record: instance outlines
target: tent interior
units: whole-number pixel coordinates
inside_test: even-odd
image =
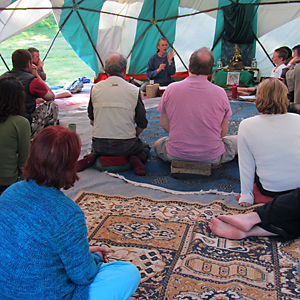
[[[212,215],[245,213],[252,208],[241,208],[237,200],[238,194],[229,189],[224,192],[201,187],[196,191],[179,191],[162,189],[159,185],[143,184],[102,172],[91,167],[78,174],[80,178],[71,189],[63,190],[64,194],[74,200],[83,193],[104,195],[102,201],[97,195],[90,198],[85,207],[81,206],[84,211],[89,231],[100,228],[94,240],[89,239],[90,245],[103,245],[121,256],[113,259],[124,260],[131,259],[128,249],[138,258],[152,253],[162,244],[161,258],[149,266],[149,259],[145,260],[145,270],[151,270],[148,281],[141,288],[141,296],[134,299],[207,299],[299,299],[299,280],[296,269],[299,260],[300,239],[283,244],[264,237],[252,237],[247,240],[233,241],[208,235],[207,221]],[[282,46],[292,47],[300,43],[299,25],[300,21],[300,1],[292,0],[0,0],[0,44],[53,14],[61,33],[82,61],[92,69],[97,79],[107,78],[102,65],[111,51],[118,51],[128,58],[127,74],[137,79],[144,79],[149,58],[155,53],[157,40],[163,35],[175,52],[176,71],[179,77],[187,73],[190,55],[198,48],[205,47],[213,50],[216,65],[220,58],[224,66],[233,55],[234,44],[238,44],[247,67],[255,57],[262,77],[268,77],[274,67],[270,58],[275,50]],[[146,224],[147,220],[156,226],[167,215],[170,230],[183,237],[187,236],[186,242],[177,242],[184,253],[173,256],[166,245],[176,245],[172,240],[144,240],[138,252],[123,236],[121,246],[109,240],[110,236],[118,236],[114,233],[102,230],[99,224],[107,225],[103,221],[106,217],[103,212],[107,203],[116,205],[109,206],[107,217],[131,216],[139,224]],[[91,84],[85,86],[81,92],[74,95],[73,102],[68,103],[68,98],[55,100],[59,107],[59,124],[66,127],[75,123],[77,133],[82,141],[80,158],[91,152],[92,128],[87,112]],[[160,279],[171,278],[171,266],[175,270],[173,291],[182,287],[189,289],[186,296],[157,297],[155,293],[161,288],[167,290],[167,285]],[[143,99],[149,117],[151,108],[156,109],[161,98]],[[136,197],[125,201],[133,209],[127,211],[113,202],[120,197]],[[191,256],[186,276],[177,279],[180,270],[185,268],[183,257]],[[143,206],[149,208],[146,216],[141,217],[137,214]],[[193,286],[188,280],[192,282],[193,267],[198,275]],[[141,197],[149,198],[150,204],[141,204]],[[239,121],[254,114],[238,115]],[[162,203],[162,211],[151,202]],[[47,64],[47,56],[55,40],[56,36],[44,58]],[[145,297],[147,290],[153,293],[153,297]],[[151,132],[156,139],[158,134],[156,129]],[[183,209],[179,212],[176,207],[178,203]],[[239,186],[238,164],[235,160],[237,172]],[[152,221],[152,215],[157,215],[157,220]],[[256,111],[254,103],[247,102]],[[212,249],[210,257],[206,247]],[[209,278],[210,269],[215,273]],[[174,264],[176,258],[181,265]],[[159,123],[159,116],[153,122]],[[197,208],[203,205],[203,212]],[[119,220],[112,218],[112,224]],[[226,296],[222,289],[229,291]],[[145,225],[143,231],[149,231]],[[189,246],[195,249],[191,253]],[[220,183],[227,188],[226,183]],[[178,225],[174,222],[178,218]],[[190,206],[196,207],[193,211]]]
[[[225,65],[228,58],[232,57],[233,47],[224,47],[224,43],[229,42],[233,45],[237,43],[242,50],[241,55],[246,48],[251,58],[255,57],[262,75],[268,77],[273,66],[270,57],[275,49],[284,45],[292,47],[299,43],[298,27],[300,15],[299,1],[265,0],[199,0],[103,0],[99,1],[91,0],[0,0],[0,43],[29,28],[53,13],[60,31],[76,53],[95,73],[95,78],[104,74],[103,63],[110,51],[122,52],[128,59],[128,73],[134,77],[146,79],[145,75],[148,59],[156,50],[156,43],[159,37],[164,36],[176,53],[175,59],[176,69],[178,73],[187,71],[189,56],[196,49],[204,46],[213,49],[216,63],[220,57]],[[227,10],[228,17],[224,18]],[[245,66],[250,64],[246,61]]]

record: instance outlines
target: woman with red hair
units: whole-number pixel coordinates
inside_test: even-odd
[[[107,251],[103,247],[95,246],[89,247],[84,213],[77,204],[63,194],[62,189],[69,189],[79,178],[76,172],[77,162],[80,153],[81,143],[78,135],[70,130],[61,126],[51,126],[44,129],[37,134],[32,143],[30,153],[23,171],[23,175],[26,180],[14,184],[4,191],[0,198],[0,290],[1,297],[7,299],[89,299],[94,300],[127,299],[135,292],[140,280],[140,273],[134,265],[126,262],[117,262],[107,263]]]

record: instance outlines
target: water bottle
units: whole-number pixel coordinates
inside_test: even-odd
[[[223,65],[222,66],[222,62],[220,58],[217,63],[217,67],[218,69],[222,69]]]
[[[257,68],[257,63],[256,58],[253,58],[253,59],[251,63],[251,68],[255,68],[253,69]]]
[[[232,99],[237,99],[237,87],[235,82],[232,88]]]

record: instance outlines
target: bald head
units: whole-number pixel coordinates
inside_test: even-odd
[[[119,75],[124,76],[126,72],[127,61],[125,57],[122,55],[118,53],[114,53],[110,55],[109,55],[105,62],[105,69],[106,73],[110,76],[115,75]]]
[[[208,48],[204,47],[193,52],[193,53],[190,58],[189,64],[189,68],[190,72],[191,73],[195,75],[207,75],[211,74],[214,62],[214,58],[212,53]]]

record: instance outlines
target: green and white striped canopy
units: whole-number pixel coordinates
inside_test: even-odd
[[[300,21],[300,1],[268,0],[151,0],[20,0],[16,1],[6,0],[0,0],[0,43],[5,40],[35,24],[53,12],[61,32],[77,54],[95,72],[95,76],[103,72],[103,64],[110,51],[122,52],[128,59],[128,73],[133,75],[145,73],[148,60],[156,51],[156,44],[159,37],[165,37],[176,52],[175,62],[177,72],[183,72],[187,70],[189,57],[195,49],[205,46],[209,48],[214,48],[214,55],[216,60],[221,56],[221,49],[219,37],[222,31],[224,21],[222,7],[235,3],[254,5],[255,13],[253,17],[253,31],[269,55],[278,47],[286,45],[291,47],[300,43],[300,36],[298,28]],[[269,75],[272,65],[258,42],[256,48],[256,58],[263,75]]]

